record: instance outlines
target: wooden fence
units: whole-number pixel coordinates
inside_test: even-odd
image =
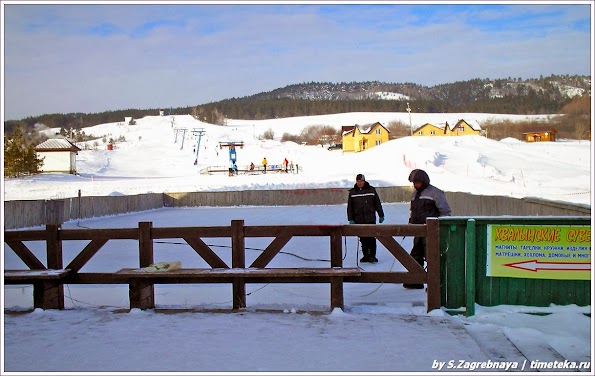
[[[64,284],[129,284],[130,308],[155,308],[154,284],[169,283],[231,283],[233,291],[233,309],[246,308],[246,283],[330,283],[330,308],[343,308],[343,283],[427,283],[427,311],[440,308],[440,280],[439,219],[429,219],[427,225],[313,225],[279,226],[244,226],[244,220],[233,220],[230,226],[198,227],[173,227],[159,228],[153,227],[151,222],[140,222],[137,228],[89,229],[63,229],[57,224],[46,225],[44,230],[4,231],[4,243],[14,251],[29,269],[25,270],[4,270],[4,284],[34,284],[34,307],[46,309],[64,309]],[[342,262],[342,239],[346,236],[358,236],[375,237],[408,271],[366,272],[359,268],[344,268]],[[289,241],[295,236],[325,237],[329,239],[330,264],[324,268],[271,268],[267,267]],[[207,263],[210,268],[181,269],[167,272],[145,272],[143,268],[154,262],[153,245],[157,239],[182,239]],[[122,269],[116,272],[106,273],[81,272],[82,268],[98,253],[107,242],[114,239],[129,239],[138,241],[139,269]],[[405,236],[427,237],[427,272],[422,268],[394,238]],[[250,265],[246,266],[245,243],[246,238],[273,238],[270,244]],[[202,239],[230,237],[232,246],[231,265],[222,260]],[[46,241],[47,265],[43,264],[26,245],[27,241]],[[69,241],[75,241],[67,246],[78,247],[82,239],[89,242],[64,268],[63,249]]]
[[[317,189],[267,190],[208,192],[160,193],[143,194],[128,196],[80,197],[51,200],[34,200],[4,201],[4,229],[12,229],[63,223],[70,220],[120,214],[169,207],[228,206],[280,206],[303,205],[337,205],[346,203],[348,190],[344,188],[323,188]],[[531,198],[520,199],[503,196],[482,196],[461,192],[445,192],[454,216],[501,216],[505,215],[534,216],[590,216],[591,212],[590,206]],[[377,190],[383,202],[409,202],[412,192],[412,187],[378,187]]]

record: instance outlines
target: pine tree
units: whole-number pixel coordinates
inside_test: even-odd
[[[4,141],[4,177],[18,177],[30,174],[39,173],[41,167],[43,163],[42,159],[38,158],[33,144],[27,145],[21,128],[15,128],[12,134],[5,136]]]

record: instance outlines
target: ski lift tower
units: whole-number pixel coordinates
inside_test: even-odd
[[[185,136],[187,129],[188,128],[175,128],[175,139],[174,143],[177,143],[178,135],[179,132],[182,132],[182,141],[180,150],[182,150],[184,145]]]
[[[232,163],[235,163],[237,159],[236,148],[236,146],[238,146],[242,149],[244,145],[243,141],[239,142],[219,142],[219,146],[221,150],[224,146],[229,148],[229,158]]]
[[[197,135],[197,142],[195,158],[194,165],[197,165],[198,161],[199,150],[200,146],[201,138],[206,132],[204,128],[195,128],[191,131],[193,135]]]

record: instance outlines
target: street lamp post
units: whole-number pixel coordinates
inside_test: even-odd
[[[406,109],[409,114],[410,125],[411,135],[412,137],[413,135],[413,131],[411,119],[411,109],[408,102],[407,105],[407,109]]]

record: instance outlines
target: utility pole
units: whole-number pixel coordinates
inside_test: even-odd
[[[411,132],[411,136],[413,136],[413,131],[411,117],[411,109],[409,105],[409,103],[407,103],[407,109],[406,109],[409,114],[410,128]]]

